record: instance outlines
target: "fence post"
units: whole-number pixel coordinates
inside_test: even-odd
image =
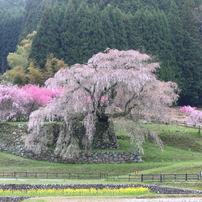
[[[188,174],[186,174],[185,177],[185,181],[188,181]]]
[[[141,181],[142,183],[144,179],[143,178],[143,174],[141,174]]]
[[[161,173],[160,176],[160,182],[163,182],[162,175]]]

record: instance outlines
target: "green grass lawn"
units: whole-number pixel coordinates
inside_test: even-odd
[[[83,164],[79,165],[75,164],[62,164],[31,160],[12,155],[10,154],[0,153],[0,172],[50,172],[73,173],[105,173],[123,175],[134,174],[135,171],[139,171],[139,174],[168,174],[172,173],[179,174],[199,174],[202,170],[202,137],[198,133],[198,129],[194,128],[190,128],[168,125],[164,125],[160,127],[154,124],[147,124],[146,126],[158,132],[164,144],[164,148],[162,151],[159,146],[149,140],[143,144],[144,152],[142,155],[143,163],[119,164]],[[98,180],[52,180],[32,179],[22,180],[18,179],[10,180],[1,180],[0,183],[21,183],[38,184],[55,183],[79,184],[84,183],[84,184],[107,183],[129,183],[123,181],[119,182],[113,181],[108,181],[104,179]],[[202,190],[201,182],[177,182],[161,183],[155,182],[155,184],[184,188],[188,188]],[[119,139],[120,149],[117,151],[135,151],[135,146],[130,144],[130,138],[125,134],[121,132],[117,133]],[[53,201],[60,201],[64,199],[60,197],[54,198],[49,197],[47,198],[29,199],[25,201],[42,201],[46,202]],[[105,199],[105,201],[111,201],[112,199],[108,196],[109,200]],[[118,197],[117,202],[118,200],[123,197]],[[73,201],[73,198],[68,198]],[[114,200],[117,197],[113,197]]]
[[[31,160],[12,155],[10,154],[0,153],[0,172],[40,172],[50,172],[73,173],[103,173],[123,175],[134,174],[135,171],[139,171],[139,174],[170,174],[168,173],[183,174],[187,173],[190,174],[200,173],[202,170],[202,137],[198,134],[198,130],[194,128],[188,128],[176,126],[166,125],[160,127],[154,124],[147,124],[146,126],[158,131],[160,136],[164,143],[164,150],[162,151],[155,143],[148,141],[143,144],[144,152],[142,155],[143,163],[121,164],[84,164],[80,165],[74,164],[62,164]],[[130,144],[130,139],[125,133],[118,133],[120,146],[120,151],[134,151],[134,146]],[[96,183],[109,183],[102,180],[93,180],[89,181],[83,180],[64,180],[56,182],[34,180],[26,182],[33,183]],[[19,180],[15,180],[14,183],[23,183]],[[179,184],[176,186],[185,186],[185,184]],[[11,181],[6,182],[11,184]],[[6,183],[4,180],[2,183]]]

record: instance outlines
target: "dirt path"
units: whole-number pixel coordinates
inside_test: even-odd
[[[135,197],[113,197],[115,196],[109,197],[110,196],[96,197],[92,196],[88,197],[78,197],[74,196],[76,197],[47,197],[45,198],[41,197],[33,198],[33,202],[35,201],[37,202],[36,198],[37,199],[43,199],[44,201],[45,202],[202,202],[202,198],[172,198],[146,199],[135,199]]]

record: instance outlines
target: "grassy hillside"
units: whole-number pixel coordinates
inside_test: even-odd
[[[146,126],[158,131],[160,136],[164,143],[164,149],[162,150],[154,143],[149,141],[145,142],[143,146],[146,153],[142,154],[143,163],[137,164],[113,164],[91,165],[87,164],[83,165],[65,164],[61,164],[38,161],[30,160],[4,153],[0,153],[0,158],[1,162],[0,167],[0,171],[25,171],[64,172],[71,173],[84,172],[102,173],[117,174],[125,174],[132,173],[136,170],[140,171],[140,173],[198,173],[202,170],[201,168],[202,164],[202,137],[198,134],[198,130],[194,128],[188,128],[177,126],[165,125],[160,127],[160,128],[153,124],[148,124]],[[134,151],[134,146],[130,146],[130,138],[124,134],[118,133],[120,146],[120,150]]]
[[[161,150],[158,145],[148,140],[143,146],[145,152],[142,156],[143,162],[134,164],[85,164],[81,165],[71,164],[60,164],[47,162],[37,161],[26,159],[16,156],[10,154],[0,153],[0,172],[16,171],[21,172],[44,172],[77,173],[103,173],[123,175],[134,174],[135,171],[139,171],[139,174],[164,174],[168,173],[183,174],[200,173],[202,170],[202,155],[201,151],[202,147],[202,137],[198,133],[198,129],[178,126],[166,125],[159,127],[153,124],[149,124],[145,126],[151,128],[154,130],[158,131],[164,143],[164,150]],[[35,180],[27,182],[18,180],[10,181],[3,181],[2,179],[0,183],[107,183],[110,181],[96,180],[71,180],[54,182],[46,181],[39,181]],[[130,138],[126,134],[118,133],[120,146],[120,150],[134,151],[134,146],[130,146]],[[200,182],[190,183],[168,183],[163,185],[196,189],[202,189]],[[117,183],[115,182],[110,182],[111,183]]]

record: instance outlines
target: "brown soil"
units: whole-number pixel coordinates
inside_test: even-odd
[[[180,107],[172,107],[170,111],[171,115],[171,117],[172,121],[185,122],[186,121],[186,117],[185,113],[183,113],[179,111]]]

